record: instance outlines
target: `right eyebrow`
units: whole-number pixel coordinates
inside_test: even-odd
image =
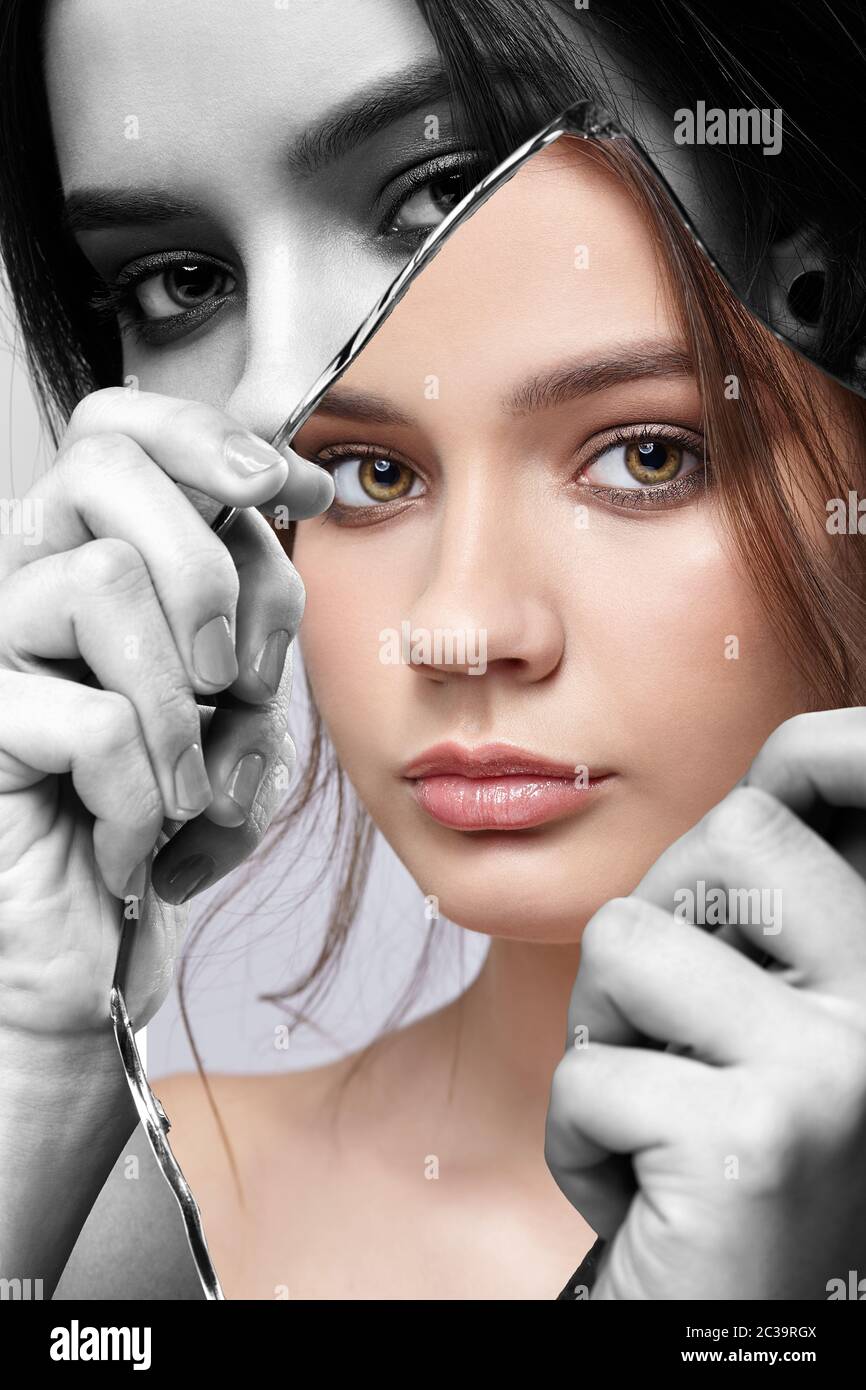
[[[382,78],[364,93],[351,97],[300,136],[288,152],[288,167],[299,177],[314,175],[326,164],[337,161],[402,117],[450,96],[450,84],[446,72],[438,61],[425,61]]]
[[[448,76],[439,63],[428,61],[378,79],[370,88],[339,105],[298,137],[286,153],[286,167],[298,177],[308,177],[341,158],[403,117],[450,96]],[[146,225],[205,217],[206,209],[193,201],[179,200],[161,188],[119,189],[86,186],[70,190],[66,197],[62,217],[66,228],[72,233],[103,228]]]

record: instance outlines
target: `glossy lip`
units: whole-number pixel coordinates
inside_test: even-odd
[[[550,760],[513,745],[502,743],[490,743],[471,750],[453,741],[447,741],[433,746],[405,765],[401,773],[404,778],[416,779],[428,776],[454,775],[467,778],[478,778],[525,774],[573,781],[579,764],[567,764]],[[608,776],[608,772],[599,772],[590,778],[590,784]]]

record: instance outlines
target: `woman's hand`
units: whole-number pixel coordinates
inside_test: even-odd
[[[251,508],[279,498],[296,517],[315,515],[330,503],[334,486],[325,472],[297,458],[286,459],[228,416],[207,405],[116,387],[89,395],[75,411],[52,469],[32,487],[25,503],[39,524],[0,539],[0,1028],[18,1036],[95,1034],[105,1030],[123,907],[134,914],[150,880],[153,851],[169,826],[182,825],[153,864],[152,884],[166,904],[177,904],[221,877],[256,848],[281,798],[294,748],[285,731],[292,665],[285,657],[302,615],[304,588],[268,524],[256,510],[243,511],[222,542],[180,485],[222,504]],[[136,929],[134,972],[126,994],[135,1028],[152,1017],[168,990],[183,908],[161,907],[148,892]]]
[[[587,924],[569,1012],[569,1048],[554,1074],[547,1123],[545,1158],[560,1188],[607,1244],[592,1299],[825,1299],[853,1269],[866,1276],[866,885],[863,878],[862,808],[866,807],[866,708],[801,715],[776,729],[737,788],[659,858],[630,897],[608,902]],[[713,914],[714,901],[727,909],[728,924],[715,928]],[[820,823],[836,848],[812,827]]]

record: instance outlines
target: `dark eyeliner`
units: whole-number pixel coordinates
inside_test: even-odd
[[[398,237],[404,240],[422,240],[432,228],[395,229],[393,225],[401,209],[412,196],[443,175],[462,174],[461,198],[480,180],[489,169],[491,161],[480,152],[468,151],[463,147],[455,146],[452,150],[443,152],[433,158],[411,166],[391,179],[381,195],[389,197],[376,234],[381,238],[390,239]]]
[[[239,278],[234,268],[219,257],[187,250],[153,253],[137,258],[122,269],[111,281],[102,278],[88,297],[88,306],[101,321],[117,319],[121,332],[149,345],[161,345],[201,326],[209,320],[236,291],[229,291],[190,309],[155,319],[148,319],[142,312],[135,295],[135,288],[159,273],[189,261],[221,271],[235,280]]]

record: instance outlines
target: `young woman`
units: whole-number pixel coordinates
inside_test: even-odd
[[[152,870],[162,903],[180,902],[248,855],[274,811],[289,673],[283,655],[297,628],[303,598],[271,531],[247,511],[230,541],[231,561],[181,489],[248,508],[280,496],[305,517],[331,498],[303,463],[270,462],[262,445],[447,202],[432,196],[443,166],[383,200],[381,221],[369,217],[382,171],[404,134],[420,150],[429,91],[400,132],[399,113],[420,91],[413,66],[437,47],[413,6],[320,4],[306,29],[294,9],[245,24],[241,43],[226,8],[210,61],[151,7],[123,14],[98,4],[48,6],[44,48],[53,146],[68,200],[67,226],[103,282],[102,304],[138,330],[119,343],[80,298],[74,255],[6,220],[5,247],[17,247],[21,318],[58,405],[72,403],[77,384],[131,380],[140,390],[97,392],[74,411],[54,469],[33,491],[46,519],[38,547],[4,536],[4,1257],[12,1274],[55,1284],[93,1207],[60,1288],[64,1296],[195,1297],[171,1200],[158,1173],[103,1183],[134,1123],[103,1012],[116,949],[117,898],[147,882],[148,862],[164,819],[186,821]],[[779,599],[774,621],[702,534],[678,563],[713,566],[749,656],[747,702],[728,701],[711,673],[714,719],[690,704],[690,767],[624,759],[604,791],[613,832],[619,787],[643,783],[617,833],[616,873],[591,846],[593,876],[577,893],[555,855],[558,877],[539,921],[537,870],[553,867],[552,839],[537,833],[527,864],[492,845],[479,883],[471,835],[390,822],[394,750],[366,767],[345,728],[331,663],[353,658],[344,630],[326,638],[353,563],[369,573],[370,551],[340,551],[340,571],[328,600],[324,546],[336,547],[339,508],[296,538],[312,582],[306,653],[330,734],[363,802],[411,867],[409,837],[426,839],[418,877],[462,926],[498,933],[480,980],[456,1005],[397,1032],[376,1050],[332,1129],[334,1087],[357,1059],[279,1081],[218,1079],[218,1109],[236,1152],[235,1175],[197,1080],[178,1078],[159,1087],[174,1124],[173,1144],[205,1214],[205,1227],[228,1297],[553,1297],[595,1238],[623,1217],[624,1183],[598,1152],[636,1152],[653,1141],[555,1085],[550,1161],[578,1212],[553,1186],[544,1160],[544,1118],[587,917],[612,895],[626,893],[666,846],[731,787],[772,728],[794,711],[858,700],[855,589],[833,588],[830,564],[798,587],[743,502],[740,525],[770,544],[756,564],[762,597]],[[735,1189],[742,1203],[729,1230],[747,1229],[760,1257],[776,1237],[804,1176],[845,1201],[842,1223],[857,1236],[847,1165],[862,1158],[862,1105],[853,1079],[862,1053],[853,1011],[830,987],[809,1016],[848,1125],[817,1154],[818,1119],[804,1104],[795,1133],[789,1080],[752,1025],[792,994],[783,972],[763,975],[740,1031],[759,1062],[723,1099],[706,1083],[712,1114],[744,1113],[764,1183]],[[490,460],[464,472],[465,510],[459,551],[450,519],[427,542],[429,577],[408,557],[403,592],[423,594],[435,628],[472,601],[497,640],[478,703],[444,734],[521,743],[548,759],[572,761],[574,745],[538,747],[529,701],[506,728],[493,724],[517,688],[561,691],[565,586],[557,593],[535,558],[528,596],[506,586],[496,565],[485,580],[479,557],[492,557],[483,496]],[[608,1282],[610,1296],[669,1297],[673,1271],[685,1270],[691,1291],[744,1287],[741,1248],[721,1252],[691,1219],[672,1224],[673,1246],[639,1286]],[[140,931],[134,1007],[138,1024],[157,1008],[183,916],[160,905],[152,892]],[[660,258],[658,274],[708,353],[723,290],[710,276]],[[667,639],[718,600],[712,574],[641,664],[642,703],[670,702]],[[770,378],[748,420],[755,439],[787,406],[777,347],[759,332],[745,362],[755,378]],[[619,1034],[609,1035],[588,964],[574,1021],[627,1048],[624,1022],[661,1041],[644,1008],[619,998]],[[700,1020],[728,1019],[744,959],[730,944],[695,1001]],[[648,266],[650,226],[636,226],[609,182],[592,188],[593,205]],[[811,684],[772,632],[792,631],[816,612],[832,625],[814,638]],[[808,373],[795,403],[828,431],[843,406],[817,371]],[[665,1152],[696,1158],[668,1112],[664,1076],[650,1090]],[[856,937],[821,944],[826,959],[858,988]],[[33,244],[54,245],[53,280],[20,290]],[[202,758],[196,704],[228,688]],[[819,1248],[804,1275],[810,1294],[848,1247]],[[770,469],[759,483],[777,516],[800,521]],[[670,1029],[683,993],[673,972],[655,1002]],[[850,870],[831,854],[826,891],[854,894]],[[360,80],[329,107],[325,72],[348,71]],[[52,307],[65,309],[69,338],[44,348]],[[787,1150],[806,1157],[791,1181],[765,1164]],[[687,410],[696,420],[716,404],[703,376]],[[832,800],[833,733],[815,775]],[[689,947],[654,964],[701,974]],[[783,1297],[763,1263],[751,1297]],[[730,343],[757,331],[734,302]],[[671,1065],[650,1049],[629,1047],[625,1063]],[[426,672],[453,702],[460,672]],[[274,25],[291,23],[290,83]],[[797,1036],[799,1019],[780,1005],[778,1037]],[[734,816],[713,822],[728,846],[742,834]],[[695,1168],[675,1171],[680,1208]],[[431,1183],[422,1167],[431,1154],[448,1177]],[[452,1049],[459,1024],[460,1069],[449,1092]],[[376,102],[362,101],[360,77],[378,80]],[[207,32],[197,6],[183,7],[186,24]],[[798,894],[789,860],[771,867]],[[843,402],[859,444],[857,401]],[[588,758],[614,760],[617,749],[587,749]]]

